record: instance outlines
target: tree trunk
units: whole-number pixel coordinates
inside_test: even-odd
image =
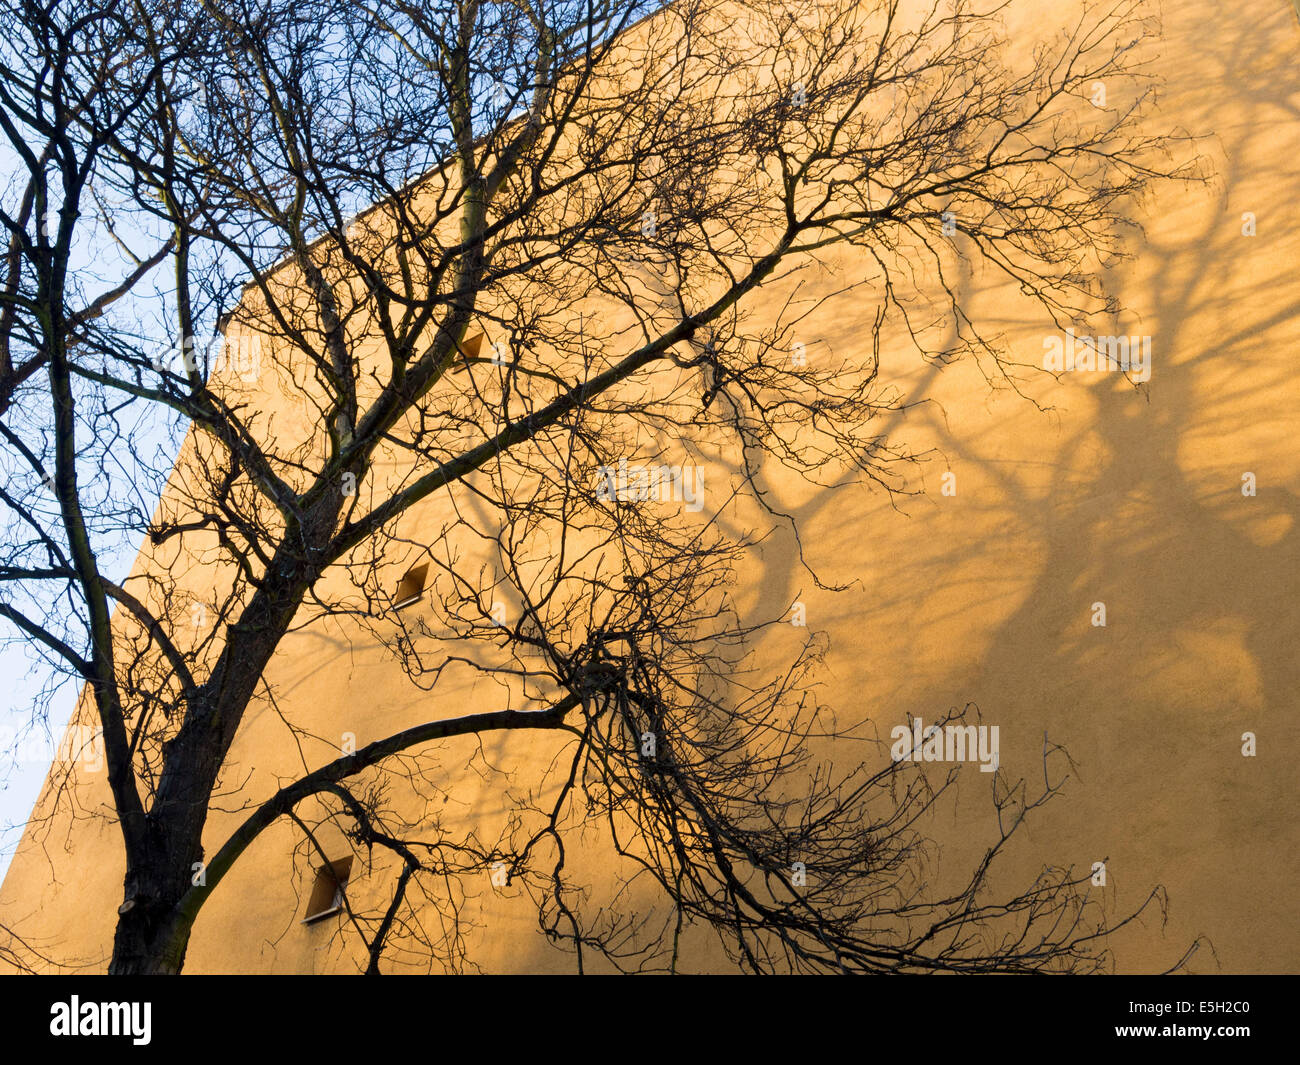
[[[303,572],[276,556],[270,569],[281,577],[262,586],[232,629],[212,679],[188,699],[184,720],[176,735],[167,742],[161,775],[149,814],[146,841],[128,852],[128,868],[109,970],[110,974],[178,974],[182,967],[195,915],[182,913],[180,905],[190,889],[196,866],[203,861],[202,836],[210,801],[221,766],[256,685],[291,620],[304,591],[317,578],[318,571]],[[338,501],[330,496],[310,513],[305,532],[319,537],[332,526]]]
[[[207,807],[196,803],[185,818],[173,815],[172,832],[163,832],[155,821],[142,852],[129,858],[124,885],[124,900],[119,909],[109,973],[115,975],[176,975],[182,970],[194,915],[182,916],[180,904],[192,885],[195,865],[203,860],[201,837]]]
[[[113,952],[108,971],[110,975],[178,975],[182,970],[191,927],[177,918],[175,908],[166,904],[138,901],[126,913],[120,914],[115,933]]]

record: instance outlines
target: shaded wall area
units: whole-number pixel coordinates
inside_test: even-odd
[[[741,574],[741,603],[755,620],[805,603],[808,626],[830,636],[821,694],[843,723],[865,719],[881,734],[914,716],[929,722],[968,702],[1001,731],[1001,767],[1014,778],[1039,773],[1044,740],[1065,745],[1074,761],[1063,796],[1036,814],[999,877],[1021,886],[1044,865],[1108,865],[1103,900],[1117,916],[1136,906],[1157,883],[1169,890],[1168,912],[1122,931],[1113,943],[1118,971],[1161,970],[1202,934],[1213,943],[1193,958],[1196,970],[1295,971],[1300,953],[1293,917],[1300,830],[1295,825],[1300,565],[1297,352],[1300,348],[1300,130],[1300,23],[1285,0],[1255,0],[1241,12],[1208,0],[1167,6],[1160,70],[1167,82],[1151,122],[1197,133],[1214,176],[1203,189],[1163,188],[1133,211],[1146,228],[1106,280],[1125,304],[1114,331],[1152,337],[1152,379],[1136,386],[1115,374],[1021,375],[1024,396],[990,382],[976,365],[922,366],[900,346],[884,356],[909,405],[882,427],[926,458],[912,483],[922,493],[900,502],[862,485],[820,492],[765,468],[775,506],[797,518],[806,568],[788,524],[748,511],[726,516],[736,529],[765,519],[772,533]],[[411,687],[380,648],[331,622],[290,636],[270,673],[279,704],[249,715],[228,766],[228,780],[261,795],[351,731],[359,744],[431,715],[497,708],[494,685],[452,676],[433,699]],[[332,926],[299,924],[308,870],[293,859],[294,833],[283,825],[261,837],[204,909],[190,947],[187,972],[354,972],[360,958]],[[60,962],[104,966],[122,884],[114,827],[90,817],[25,840],[0,893],[0,916]],[[522,788],[556,753],[549,739],[499,736],[477,744],[448,745],[435,756],[454,784],[446,816],[487,823],[507,815],[509,787]],[[571,961],[546,943],[527,904],[482,884],[467,902],[471,955],[484,970],[566,970]],[[967,867],[989,840],[991,779],[970,766],[953,803],[926,828],[938,843],[933,873],[940,879]],[[972,273],[961,281],[974,318],[1006,336],[1023,364],[1039,365],[1051,327],[993,277]],[[802,326],[810,353],[864,354],[875,307],[867,289],[834,300]],[[242,797],[219,801],[209,832],[214,847],[241,817]],[[692,943],[692,967],[720,970],[726,961],[705,936]],[[1032,35],[1062,18],[1030,4],[1018,31]],[[775,666],[801,633],[775,632],[762,651]],[[861,266],[844,253],[826,265],[837,286]],[[356,889],[382,891],[387,870],[380,863]],[[1256,756],[1242,757],[1243,732],[1257,736]],[[847,591],[818,590],[808,568]],[[1242,234],[1243,213],[1255,215],[1256,235]],[[1106,626],[1093,625],[1096,603],[1106,604]],[[1245,473],[1255,475],[1256,495],[1242,495]]]

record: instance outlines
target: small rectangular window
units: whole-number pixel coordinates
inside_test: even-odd
[[[399,610],[420,600],[422,596],[428,569],[428,563],[422,563],[411,568],[402,578],[394,595],[393,610]]]
[[[458,372],[468,370],[472,362],[478,359],[485,337],[483,331],[472,335],[466,335],[459,346],[461,357],[456,363],[454,370]]]
[[[343,908],[343,899],[353,860],[352,855],[318,867],[303,923],[312,923],[337,913]]]

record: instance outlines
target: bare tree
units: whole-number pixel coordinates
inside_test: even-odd
[[[782,666],[754,650],[779,619],[742,617],[731,584],[753,540],[728,517],[742,501],[768,506],[769,462],[826,487],[865,480],[895,492],[904,455],[880,427],[898,402],[880,370],[880,345],[905,342],[927,360],[976,359],[1001,381],[1018,380],[1004,348],[970,318],[952,274],[967,259],[1011,277],[1057,325],[1085,323],[1110,305],[1094,279],[1119,248],[1128,207],[1152,178],[1192,176],[1135,124],[1149,96],[1146,61],[1157,30],[1137,1],[1081,5],[1072,23],[1016,61],[992,9],[962,0],[791,3],[453,2],[79,0],[5,5],[0,120],[15,160],[2,214],[9,241],[0,306],[0,402],[7,528],[0,615],[92,695],[127,864],[111,972],[179,972],[201,906],[259,833],[282,817],[297,821],[311,862],[321,822],[342,824],[362,852],[387,854],[393,889],[376,910],[344,901],[373,973],[386,953],[456,968],[465,959],[466,878],[496,867],[531,897],[552,941],[624,968],[675,968],[689,928],[713,928],[738,964],[754,971],[1057,971],[1105,966],[1108,922],[1073,870],[1052,868],[1009,897],[990,897],[990,869],[1027,813],[1058,790],[1050,747],[1040,789],[998,778],[998,826],[984,859],[952,890],[921,877],[924,815],[954,781],[885,757],[869,729],[841,726],[814,694],[823,641],[814,635]],[[332,619],[375,634],[434,699],[449,670],[475,669],[500,683],[505,709],[457,716],[455,707],[340,757],[302,721],[286,721],[304,749],[304,774],[270,795],[240,793],[244,824],[205,856],[203,838],[226,759],[251,707],[276,704],[264,674],[287,632]],[[557,756],[497,829],[443,822],[435,799],[453,785],[430,752],[495,731],[551,736]],[[835,365],[789,358],[792,330],[843,285],[801,283],[833,248],[853,249],[870,276],[851,283],[880,309],[860,353]],[[660,506],[665,489],[690,492],[681,458],[691,447],[734,470],[735,496],[698,510]],[[619,857],[622,889],[596,900],[572,858],[597,833]],[[105,577],[101,554],[124,537],[143,538],[142,564],[120,585]],[[395,612],[406,567],[419,567],[437,625]],[[189,431],[173,472],[149,447],[161,424]],[[1131,87],[1119,109],[1087,102],[1095,81]],[[662,463],[633,485],[612,480],[622,458]],[[155,513],[135,486],[171,478]]]

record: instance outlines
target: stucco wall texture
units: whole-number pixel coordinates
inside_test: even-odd
[[[843,718],[870,717],[883,733],[913,715],[929,721],[970,702],[1001,731],[1001,766],[1016,777],[1037,775],[1045,736],[1068,749],[1076,765],[1061,797],[1037,812],[999,877],[1021,883],[1046,863],[1087,867],[1106,861],[1106,901],[1116,915],[1136,906],[1157,883],[1168,889],[1168,911],[1117,933],[1112,946],[1118,972],[1161,971],[1202,934],[1212,942],[1192,960],[1197,971],[1292,972],[1300,968],[1300,927],[1295,921],[1300,833],[1296,820],[1300,619],[1300,392],[1294,367],[1300,332],[1300,22],[1288,0],[1166,3],[1158,69],[1165,83],[1149,122],[1198,134],[1211,177],[1202,187],[1163,186],[1133,210],[1146,231],[1128,238],[1133,257],[1106,279],[1127,307],[1115,331],[1151,337],[1151,379],[1137,388],[1115,373],[1026,374],[1025,397],[991,383],[970,361],[940,368],[886,349],[884,369],[909,404],[886,428],[915,451],[933,451],[914,485],[924,491],[899,503],[864,485],[831,493],[773,474],[774,508],[797,516],[809,566],[847,591],[819,591],[799,564],[793,536],[780,522],[742,570],[740,603],[757,617],[804,603],[809,627],[829,634],[821,697]],[[93,781],[80,816],[29,829],[0,890],[0,919],[64,966],[105,968],[122,887],[121,845],[111,819],[97,816]],[[360,957],[331,921],[303,926],[304,867],[292,861],[296,830],[283,821],[256,842],[204,907],[189,947],[185,972],[354,972]],[[326,738],[353,731],[359,745],[430,716],[431,703],[374,644],[325,624],[290,634],[269,671],[281,712]],[[526,901],[501,898],[486,883],[467,907],[479,926],[469,934],[469,956],[485,971],[569,971],[571,959],[547,944]],[[265,796],[300,763],[279,714],[266,707],[248,714],[226,774],[249,797]],[[997,278],[977,273],[959,280],[974,318],[1007,335],[1014,356],[1037,367],[1053,327]],[[988,843],[990,777],[970,771],[951,810],[929,829],[940,845],[934,875],[964,866]],[[859,290],[834,299],[800,327],[809,351],[850,355],[867,340],[875,304]],[[462,769],[477,746],[465,739],[447,744],[439,756],[457,781],[445,815],[495,820],[508,809],[500,783]],[[553,754],[553,739],[512,735],[484,739],[482,756],[523,780]],[[1027,41],[1068,21],[1071,0],[1015,4],[1012,32]],[[468,680],[438,690],[447,714],[495,707],[496,688]],[[692,941],[691,969],[726,969],[726,959],[706,935]],[[234,796],[212,815],[208,836],[214,849],[241,818]],[[840,285],[864,268],[847,248],[825,263]],[[707,470],[705,484],[726,484],[722,467]],[[1255,733],[1256,754],[1242,755],[1244,732]],[[1097,602],[1106,604],[1106,626],[1093,625]],[[1242,232],[1245,212],[1255,216],[1255,235]],[[1243,494],[1244,474],[1254,474],[1255,495]]]

